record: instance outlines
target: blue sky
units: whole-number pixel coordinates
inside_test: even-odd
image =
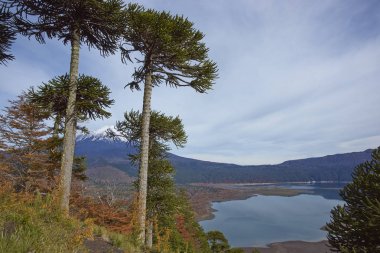
[[[181,115],[189,139],[186,147],[172,152],[184,156],[206,160],[244,164],[278,163],[286,160],[363,150],[380,146],[380,1],[358,0],[325,1],[297,0],[288,1],[252,0],[191,0],[145,0],[137,2],[149,8],[168,11],[188,17],[198,29],[206,34],[205,41],[210,50],[210,56],[219,66],[219,76],[212,91],[207,94],[198,94],[189,88],[170,88],[163,86],[153,89],[152,108],[170,115]],[[0,107],[7,106],[7,100],[16,97],[23,89],[39,84],[68,71],[69,65],[70,48],[55,40],[49,40],[43,46],[32,40],[19,37],[12,49],[17,60],[0,67]],[[131,80],[133,64],[122,65],[119,54],[103,59],[97,51],[82,47],[79,72],[100,78],[109,87],[116,102],[112,108],[113,116],[109,120],[88,122],[87,126],[92,130],[112,125],[123,117],[124,111],[132,109],[141,109],[143,93],[122,88]]]

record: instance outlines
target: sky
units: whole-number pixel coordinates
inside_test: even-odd
[[[173,116],[180,115],[189,139],[185,148],[171,150],[175,154],[198,159],[247,165],[258,164],[275,164],[288,160],[322,156],[332,154],[359,151],[380,146],[380,1],[374,0],[298,0],[281,1],[261,0],[141,0],[136,2],[148,8],[167,11],[187,17],[205,36],[204,41],[210,49],[208,56],[218,64],[219,73],[212,90],[205,94],[200,94],[189,88],[172,88],[162,85],[153,89],[152,108]],[[70,47],[57,40],[47,40],[47,44],[39,44],[33,39],[19,37],[11,49],[17,60],[0,67],[0,107],[4,108],[8,102],[30,86],[36,86],[69,71]],[[112,125],[118,120],[122,120],[124,112],[131,109],[142,110],[142,91],[131,91],[123,87],[131,80],[134,64],[121,64],[119,53],[103,59],[96,50],[89,50],[84,45],[81,49],[79,72],[97,77],[111,89],[115,103],[111,109],[113,115],[109,119],[86,122],[87,127],[93,131]]]

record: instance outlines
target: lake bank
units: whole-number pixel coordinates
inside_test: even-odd
[[[328,253],[332,252],[328,246],[327,245],[327,241],[314,242],[296,241],[288,241],[284,242],[272,243],[266,247],[251,247],[241,248],[243,249],[245,253],[251,253],[253,249],[257,249],[261,253]]]
[[[213,214],[216,210],[212,208],[212,203],[222,202],[234,200],[244,200],[257,195],[272,196],[282,196],[287,197],[296,196],[301,194],[310,193],[310,191],[303,189],[291,189],[279,187],[272,184],[250,184],[249,186],[240,184],[203,184],[194,184],[186,186],[186,189],[189,195],[193,208],[196,212],[196,217],[197,221],[201,221],[213,219],[216,216]]]
[[[330,212],[332,208],[343,203],[338,194],[343,184],[333,183],[328,183],[322,184],[302,184],[249,185],[216,185],[210,186],[214,191],[218,192],[222,190],[226,191],[250,193],[254,196],[236,200],[212,201],[211,210],[215,209],[213,219],[203,220],[199,222],[205,231],[218,230],[224,233],[231,246],[236,247],[245,247],[278,248],[277,243],[282,242],[295,241],[300,242],[317,242],[326,240],[326,231],[320,229],[330,220]],[[281,248],[285,247],[281,244]],[[286,247],[290,246],[286,243]],[[296,246],[290,244],[291,247]]]

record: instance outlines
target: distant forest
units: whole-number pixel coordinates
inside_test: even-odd
[[[318,181],[351,181],[351,174],[355,166],[365,161],[370,160],[372,150],[369,149],[362,152],[357,152],[342,154],[332,155],[316,158],[311,158],[289,161],[276,165],[259,165],[243,166],[232,164],[210,162],[186,158],[169,153],[168,156],[176,171],[175,179],[178,184],[196,183],[248,183],[271,182],[295,182]],[[122,142],[110,142],[106,140],[99,140],[83,139],[78,141],[76,151],[78,155],[83,155],[87,156],[89,166],[89,170],[95,167],[99,168],[104,167],[112,167],[125,172],[130,176],[137,176],[137,169],[130,165],[127,154],[135,152],[131,148],[127,148],[127,144]]]

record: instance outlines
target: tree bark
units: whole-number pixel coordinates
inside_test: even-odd
[[[142,128],[140,149],[141,151],[141,155],[139,167],[139,196],[138,207],[139,215],[138,219],[139,225],[139,239],[142,245],[145,243],[146,211],[147,188],[148,166],[149,144],[149,130],[151,109],[152,83],[152,76],[151,72],[146,73],[145,81],[142,116]]]
[[[58,114],[54,120],[54,126],[53,133],[53,137],[57,139],[59,138],[59,130],[60,116],[59,118]]]
[[[153,244],[153,223],[152,221],[148,221],[147,227],[146,244],[147,248],[150,249],[152,248]]]
[[[72,34],[71,47],[71,54],[69,84],[69,93],[68,102],[66,110],[65,127],[63,143],[63,150],[61,164],[59,194],[60,192],[60,205],[63,212],[67,215],[69,214],[69,201],[71,184],[72,170],[74,155],[76,132],[76,112],[75,108],[76,104],[77,84],[79,61],[80,39],[80,35],[78,30],[75,28]]]

